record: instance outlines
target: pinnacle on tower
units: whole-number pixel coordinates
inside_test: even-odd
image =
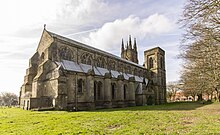
[[[129,49],[132,49],[132,46],[131,35],[129,35]]]
[[[134,50],[137,51],[136,38],[134,38]]]
[[[122,40],[122,46],[121,49],[123,53],[124,50],[124,46],[123,37]]]
[[[127,42],[126,49],[128,49],[128,40]]]

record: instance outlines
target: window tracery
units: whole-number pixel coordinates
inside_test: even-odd
[[[109,69],[114,70],[115,70],[115,68],[116,62],[113,60],[109,60]]]
[[[93,59],[91,54],[88,53],[84,53],[82,54],[80,60],[81,58],[81,63],[89,65],[92,65],[93,63]]]
[[[74,60],[74,56],[72,50],[68,47],[63,47],[59,48],[59,56],[61,61],[62,59],[65,60],[70,60],[70,61]]]
[[[98,57],[97,60],[97,65],[96,63],[97,67],[105,68],[104,67],[105,63],[105,59],[102,57]]]

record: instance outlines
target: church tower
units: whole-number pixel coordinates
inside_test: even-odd
[[[166,102],[166,79],[165,62],[165,51],[160,48],[161,47],[157,47],[152,49],[144,51],[144,62],[145,68],[149,69],[151,72],[150,76],[153,81],[154,84],[156,85],[155,98],[157,104],[164,103]]]
[[[124,46],[124,42],[122,38],[121,54],[121,58],[123,58],[127,60],[131,61],[138,64],[138,56],[137,49],[136,38],[134,38],[134,44],[132,45],[131,37],[129,34],[129,40],[126,45],[126,47]]]

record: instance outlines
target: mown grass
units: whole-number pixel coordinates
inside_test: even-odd
[[[110,109],[91,111],[72,112],[60,111],[43,111],[39,112],[35,111],[25,111],[21,109],[17,108],[0,108],[0,135],[9,134],[28,134],[26,135],[35,134],[55,134],[59,135],[66,134],[131,134],[200,134],[213,134],[217,133],[220,134],[220,103],[209,103],[203,104],[195,102],[187,103],[171,103],[163,105],[153,106],[145,106],[124,108]]]

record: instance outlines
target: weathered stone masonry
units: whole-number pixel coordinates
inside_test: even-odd
[[[166,101],[165,94],[165,74],[164,51],[158,47],[150,50],[145,51],[145,66],[138,65],[136,39],[132,48],[131,36],[127,47],[124,47],[124,44],[122,40],[122,52],[121,56],[122,58],[95,48],[55,34],[44,29],[36,52],[29,60],[29,67],[26,71],[26,74],[24,78],[24,83],[21,88],[20,95],[20,107],[27,109],[35,109],[54,108],[58,110],[84,110],[102,108],[122,107],[139,105],[164,103]]]

